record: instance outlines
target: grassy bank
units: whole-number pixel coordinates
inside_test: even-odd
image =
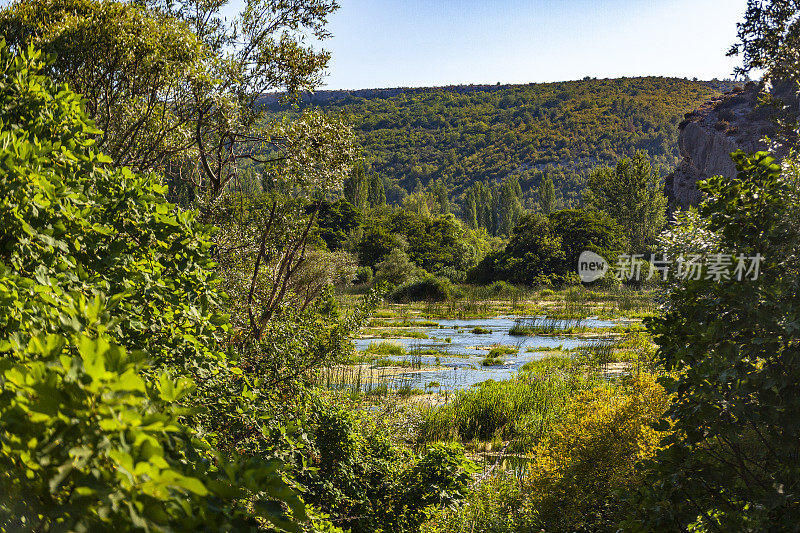
[[[384,301],[376,311],[371,327],[379,328],[396,327],[417,327],[421,325],[411,323],[410,319],[453,319],[484,318],[502,315],[546,315],[551,318],[574,319],[590,317],[639,319],[654,314],[657,308],[656,302],[657,290],[652,288],[639,289],[624,287],[605,289],[576,286],[557,289],[540,287],[519,287],[501,283],[484,287],[467,285],[460,285],[449,300],[442,302],[416,302],[400,304]],[[354,305],[360,295],[367,288],[352,288],[337,295],[344,305]]]

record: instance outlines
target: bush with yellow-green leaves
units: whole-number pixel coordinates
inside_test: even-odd
[[[501,533],[539,531],[615,531],[624,517],[625,509],[619,496],[641,483],[637,462],[654,454],[663,435],[650,427],[667,408],[669,397],[651,374],[641,374],[620,385],[603,384],[576,397],[545,439],[532,450],[526,475],[519,481],[503,474],[483,482],[460,509],[443,511],[426,523],[421,531],[428,533],[481,531]]]
[[[526,505],[532,525],[550,531],[571,531],[585,527],[595,528],[606,524],[613,530],[620,519],[620,506],[616,493],[638,484],[639,480],[636,463],[654,453],[662,435],[651,427],[667,408],[668,396],[652,375],[643,374],[633,378],[626,384],[617,388],[605,385],[596,388],[579,399],[547,439],[533,450],[534,461],[529,465],[529,472],[522,489],[526,496]]]

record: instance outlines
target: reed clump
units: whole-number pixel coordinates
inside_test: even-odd
[[[497,440],[514,441],[511,449],[524,450],[544,436],[572,397],[578,391],[584,389],[586,380],[558,373],[544,374],[523,374],[511,380],[496,382],[490,379],[471,389],[459,391],[448,404],[422,407],[416,432],[417,442],[421,444],[440,441],[459,441],[463,443],[475,440],[488,441]]]

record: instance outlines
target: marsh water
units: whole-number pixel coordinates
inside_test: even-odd
[[[500,381],[512,378],[525,363],[548,356],[548,351],[526,351],[538,348],[558,348],[569,349],[588,345],[602,340],[602,336],[591,338],[570,336],[546,335],[512,335],[508,333],[518,320],[533,322],[546,319],[544,317],[501,316],[494,318],[470,319],[436,319],[437,326],[411,327],[416,331],[420,331],[428,335],[427,339],[396,337],[365,337],[354,340],[356,350],[365,351],[370,343],[390,342],[402,345],[409,355],[386,356],[393,360],[419,362],[424,366],[420,369],[403,372],[394,377],[395,383],[416,388],[434,390],[453,390],[466,388],[489,379]],[[481,363],[493,346],[510,346],[518,349],[517,353],[503,356],[501,365],[483,367]],[[613,320],[583,319],[579,325],[591,328],[611,327],[619,323]],[[550,321],[551,325],[563,329],[575,325],[575,320]],[[435,349],[442,353],[436,355],[419,355],[420,351]],[[490,333],[473,333],[474,328],[482,328]]]

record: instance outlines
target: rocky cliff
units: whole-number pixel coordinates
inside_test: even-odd
[[[686,114],[685,119],[680,125],[679,148],[683,160],[666,180],[665,192],[669,200],[670,210],[697,205],[700,200],[700,193],[694,183],[715,175],[734,177],[736,170],[729,154],[740,148],[746,151],[754,151],[768,148],[761,139],[765,136],[774,134],[775,128],[772,119],[772,108],[758,104],[759,86],[751,82],[744,87],[739,87],[705,104],[694,112]]]
[[[679,126],[679,150],[683,160],[665,182],[665,193],[668,198],[670,213],[678,208],[684,209],[698,204],[701,198],[695,182],[717,175],[734,178],[736,169],[729,154],[739,148],[749,152],[767,149],[767,144],[762,140],[766,136],[774,138],[776,132],[775,117],[778,113],[795,118],[800,116],[798,96],[794,86],[788,83],[778,85],[769,91],[779,106],[761,104],[759,96],[764,89],[756,83],[750,82],[743,87],[738,87],[708,102],[695,111],[685,115],[685,119]],[[780,157],[786,154],[779,150],[774,154]]]

